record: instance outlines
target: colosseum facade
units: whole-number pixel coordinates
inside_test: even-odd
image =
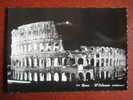
[[[11,64],[10,66],[12,71],[11,78],[13,80],[29,81],[34,82],[53,81],[57,82],[80,81],[101,80],[118,80],[123,79],[126,75],[127,71],[126,60],[126,52],[124,49],[111,47],[99,46],[81,46],[79,50],[65,50],[63,46],[62,39],[59,35],[56,29],[56,27],[53,21],[46,21],[44,22],[37,22],[19,26],[17,29],[13,29],[11,33]]]

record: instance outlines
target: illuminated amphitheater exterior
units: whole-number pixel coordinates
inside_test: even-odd
[[[100,80],[112,80],[116,79],[118,80],[124,78],[127,72],[126,59],[126,51],[123,49],[110,47],[98,46],[82,46],[81,45],[80,50],[64,50],[62,40],[57,31],[55,25],[53,21],[46,21],[44,22],[40,22],[23,25],[18,27],[17,29],[13,29],[11,33],[12,36],[11,41],[11,65],[12,74],[11,79],[15,80],[19,80],[37,82],[42,81],[40,82],[47,81],[54,81],[58,82],[58,81],[62,82],[71,81],[78,81],[83,80],[81,81]]]

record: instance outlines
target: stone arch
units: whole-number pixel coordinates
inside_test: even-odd
[[[28,77],[27,72],[24,72],[24,80],[27,80]]]
[[[83,64],[83,58],[79,58],[78,60],[78,64]]]
[[[18,76],[18,72],[16,72],[16,80]]]
[[[75,63],[75,59],[74,58],[70,58],[70,65],[74,65]]]
[[[45,69],[46,65],[46,58],[43,58],[43,66]]]
[[[20,68],[21,64],[21,61],[19,60],[18,65]]]
[[[71,80],[74,81],[76,80],[76,76],[73,72],[71,75]]]
[[[59,49],[59,42],[57,42],[55,43],[54,44],[53,50],[55,51],[58,51]]]
[[[38,80],[38,77],[37,72],[34,72],[34,77],[33,77],[35,82],[39,81]]]
[[[99,61],[99,59],[97,59],[96,66],[99,67],[100,66]]]
[[[37,67],[38,63],[38,61],[36,57],[34,59],[34,67]]]
[[[43,62],[42,58],[39,58],[39,67],[42,67],[43,66]]]
[[[51,58],[46,58],[46,66],[49,67],[51,66]]]
[[[28,60],[29,66],[32,67],[32,60],[29,56]]]
[[[46,80],[48,81],[52,81],[52,76],[50,72],[48,72],[46,76]]]
[[[58,73],[54,73],[54,81],[58,82],[59,80],[59,74]]]
[[[28,57],[24,58],[26,59],[26,67],[29,67],[29,61]]]
[[[41,72],[39,73],[40,79],[38,80],[43,81],[45,80],[45,76],[44,73]]]
[[[67,81],[70,81],[70,73],[66,72],[68,73],[65,73],[66,77],[67,77]]]
[[[30,73],[29,71],[28,76],[29,81],[32,81],[33,80],[32,75],[31,71]]]
[[[62,65],[62,57],[59,57],[58,60],[58,64],[61,65]]]
[[[59,81],[63,80],[62,79],[62,73],[60,72],[58,72],[59,77]]]
[[[19,80],[20,72],[17,72],[17,80]]]
[[[91,74],[92,73],[88,72],[86,74],[86,81],[90,81],[91,79]]]
[[[24,65],[26,68],[27,65],[27,61],[25,57],[24,59]]]
[[[104,47],[101,47],[101,51],[103,54],[105,50]]]
[[[110,66],[112,66],[112,57],[110,60]]]
[[[54,58],[54,65],[55,67],[59,65],[58,60],[58,58]]]
[[[64,65],[67,65],[67,58],[65,58],[64,61]]]
[[[84,81],[84,74],[80,72],[78,75],[79,75],[79,79],[80,81]]]
[[[110,74],[109,71],[106,71],[106,79],[109,79],[110,78]]]
[[[94,58],[92,58],[91,61],[91,66],[94,66]]]
[[[96,58],[99,58],[100,56],[98,52],[96,55]]]
[[[101,66],[104,67],[104,58],[102,58],[101,61]]]
[[[107,57],[106,62],[106,66],[108,66],[109,60]]]
[[[101,78],[103,81],[105,76],[104,75],[104,71],[101,71]]]
[[[20,72],[20,80],[23,80],[23,72]]]
[[[62,73],[62,75],[61,79],[63,82],[67,81],[67,78],[65,73],[66,72]]]

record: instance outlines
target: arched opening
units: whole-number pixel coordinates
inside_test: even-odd
[[[24,72],[24,80],[27,80],[27,72]]]
[[[108,62],[109,62],[107,58],[106,60],[106,66],[108,66]]]
[[[20,68],[21,64],[21,61],[19,60],[18,65]]]
[[[104,59],[102,57],[101,62],[101,66],[104,67]]]
[[[99,54],[96,54],[96,58],[99,58]]]
[[[94,59],[92,57],[91,62],[91,66],[94,66]]]
[[[46,58],[46,66],[49,67],[50,67],[52,62],[51,63],[51,58]]]
[[[59,80],[59,75],[60,74],[56,73],[54,75],[54,81],[58,82]]]
[[[39,58],[39,67],[43,68],[41,67],[43,67],[43,63],[44,63],[42,58]]]
[[[84,77],[83,73],[79,73],[79,81],[84,81]]]
[[[44,73],[39,73],[39,77],[40,75],[39,79],[40,81],[44,81]]]
[[[62,78],[60,79],[64,82],[68,81],[67,80],[67,78],[65,73],[66,72],[62,73]]]
[[[78,60],[78,64],[83,64],[83,58],[79,58]]]
[[[17,80],[19,80],[19,72],[17,72]]]
[[[55,67],[59,65],[58,62],[58,58],[54,58],[54,65]]]
[[[38,64],[37,59],[37,58],[34,58],[34,67],[37,67],[37,62]]]
[[[68,58],[65,58],[64,60],[64,64],[65,66],[68,65]]]
[[[110,75],[108,74],[110,74],[107,70],[106,75],[106,79],[110,79]]]
[[[101,75],[101,79],[104,80],[104,72],[102,70]]]
[[[70,81],[70,73],[65,73],[66,77],[67,77],[67,81]]]
[[[102,46],[102,51],[100,52],[104,53],[104,48]]]
[[[46,58],[44,58],[43,61],[43,66],[45,69],[46,65]]]
[[[88,71],[88,73],[86,73],[86,81],[90,81],[91,79],[91,75]]]
[[[116,62],[116,66],[119,66],[119,62],[117,58]]]
[[[71,81],[75,81],[76,79],[76,77],[74,73],[72,73],[71,76]]]
[[[32,62],[30,56],[28,59],[28,64],[30,68],[32,66]]]
[[[60,56],[58,59],[58,64],[61,65],[62,65],[62,58]]]
[[[27,63],[26,67],[29,67],[29,62],[28,58],[25,58]]]
[[[27,60],[28,59],[24,58],[24,67],[27,67]]]
[[[47,76],[46,80],[48,81],[51,81],[52,80],[52,76],[50,72],[48,72],[46,78]]]
[[[32,56],[30,59],[31,62],[30,62],[32,69],[34,66],[34,61]]]
[[[29,81],[32,81],[32,73],[30,72],[29,71],[28,76]]]
[[[20,80],[23,80],[23,72],[20,72]]]
[[[70,65],[76,64],[75,63],[75,59],[74,58],[70,58]]]
[[[112,66],[112,59],[110,59],[110,66]]]
[[[111,56],[113,51],[111,47],[110,49],[110,55],[111,53]]]
[[[54,46],[54,51],[58,51],[59,49],[59,43],[55,43]]]
[[[99,60],[97,60],[96,65],[98,68],[99,66]]]
[[[38,77],[36,71],[34,74],[34,81],[37,82],[38,81]]]

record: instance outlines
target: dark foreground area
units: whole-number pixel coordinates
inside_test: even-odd
[[[97,81],[83,82],[41,82],[37,83],[39,82],[35,83],[37,82],[27,83],[16,83],[8,84],[6,90],[8,92],[30,92],[41,91],[39,92],[44,91],[81,91],[86,90],[84,91],[91,90],[126,90],[127,88],[127,83],[123,84],[124,83],[120,80],[116,80],[118,81],[111,81],[109,82],[105,81],[97,82],[99,81],[95,82]]]

